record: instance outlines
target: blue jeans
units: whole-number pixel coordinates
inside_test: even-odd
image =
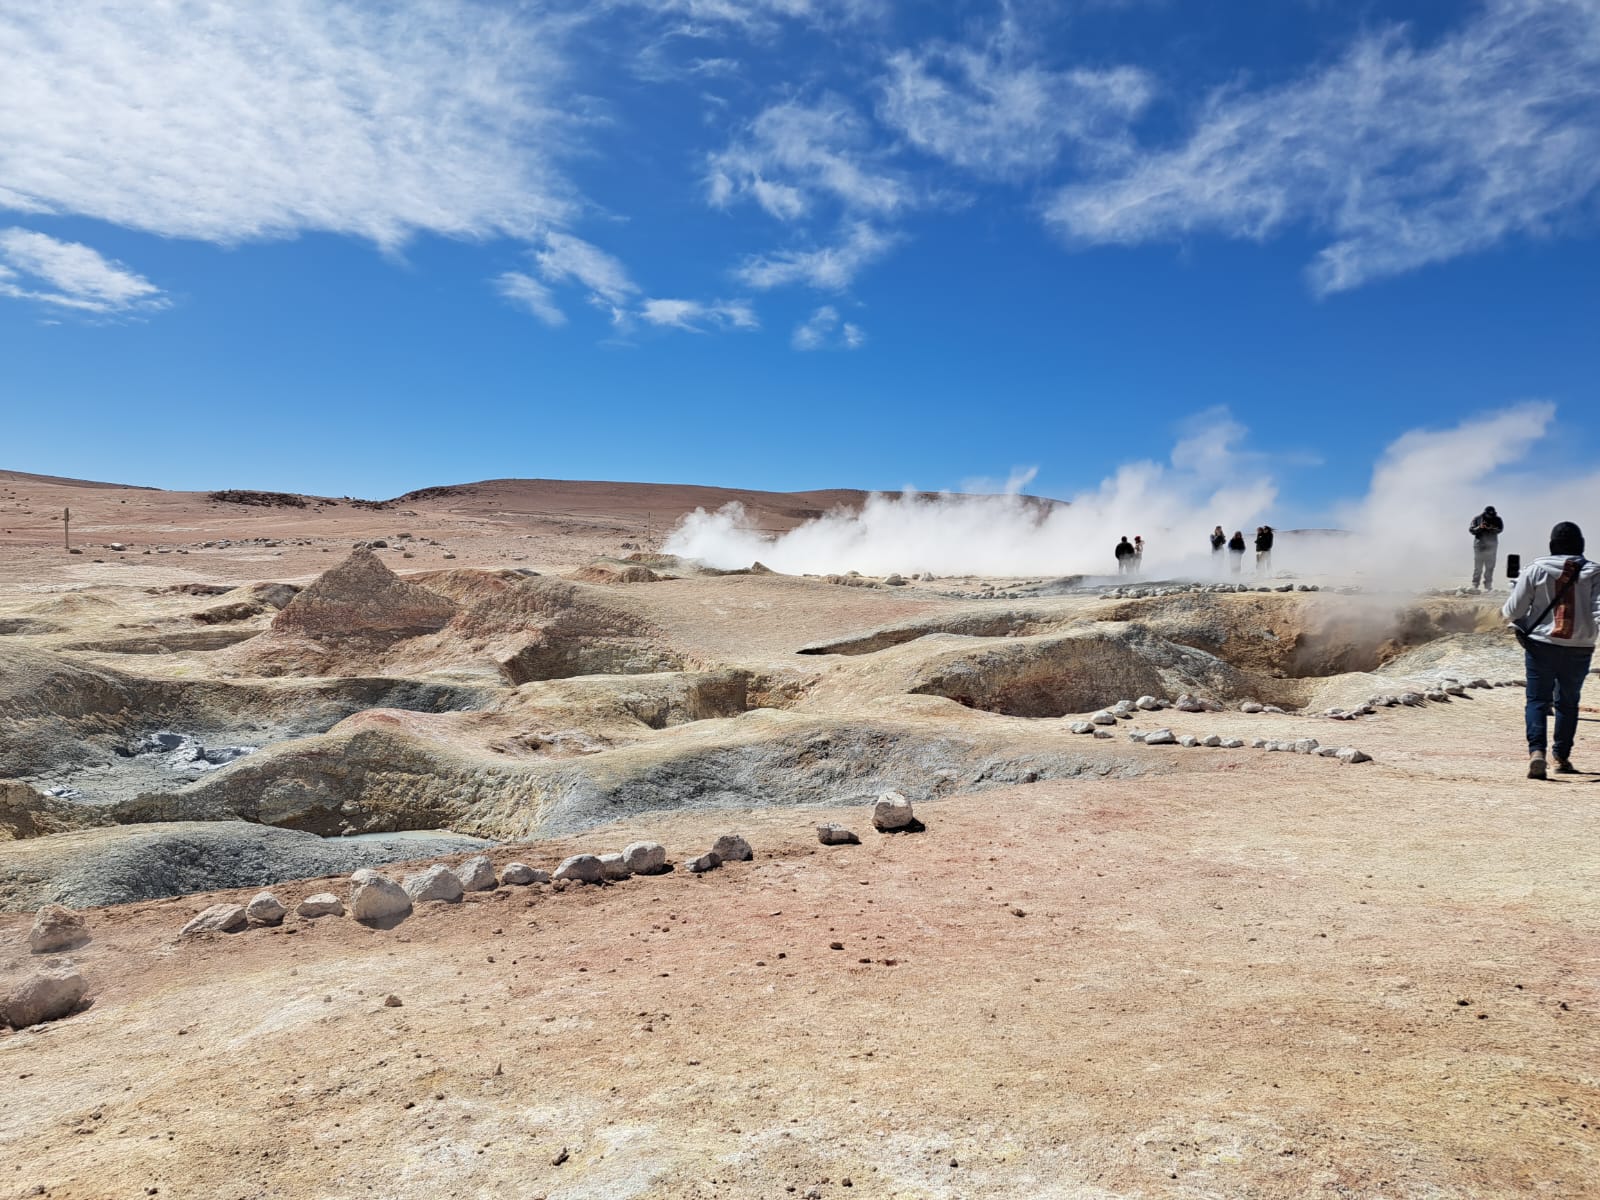
[[[1581,689],[1591,664],[1593,649],[1572,649],[1531,640],[1525,649],[1526,693],[1527,700],[1525,714],[1529,752],[1543,752],[1546,748],[1546,723],[1553,702],[1555,711],[1554,754],[1559,759],[1570,758],[1577,729]]]

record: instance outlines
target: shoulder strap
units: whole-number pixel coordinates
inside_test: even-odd
[[[1582,571],[1582,560],[1580,557],[1577,569],[1555,593],[1551,601],[1535,620],[1527,627],[1530,633],[1538,628],[1574,586]]]

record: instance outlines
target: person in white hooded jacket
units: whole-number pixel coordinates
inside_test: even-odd
[[[1577,730],[1581,690],[1592,661],[1600,628],[1600,565],[1584,558],[1585,542],[1580,528],[1572,522],[1561,522],[1552,529],[1549,556],[1537,559],[1524,569],[1501,612],[1518,632],[1525,651],[1526,693],[1525,725],[1529,751],[1528,778],[1546,778],[1547,720],[1553,704],[1555,712],[1553,747],[1557,774],[1576,774],[1570,759]]]

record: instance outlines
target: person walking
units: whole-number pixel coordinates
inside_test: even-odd
[[[1231,573],[1237,575],[1241,573],[1243,557],[1246,551],[1246,543],[1241,530],[1236,530],[1227,544],[1231,561],[1230,565]]]
[[[1225,549],[1228,539],[1221,526],[1217,525],[1213,530],[1210,536],[1210,544],[1214,562],[1219,560]]]
[[[1122,538],[1115,548],[1115,555],[1119,574],[1127,574],[1132,571],[1135,554],[1135,548],[1124,534]]]
[[[1546,779],[1547,720],[1553,704],[1555,716],[1553,747],[1557,774],[1576,774],[1571,758],[1578,722],[1580,694],[1593,657],[1600,624],[1600,565],[1584,558],[1585,541],[1581,529],[1573,522],[1560,522],[1551,531],[1548,557],[1538,558],[1523,570],[1502,610],[1525,651],[1526,695],[1525,722],[1529,754],[1528,779]]]
[[[1274,540],[1274,530],[1269,524],[1258,527],[1255,538],[1256,562],[1256,574],[1265,574],[1271,571],[1271,556]]]
[[[1503,522],[1493,506],[1488,506],[1469,524],[1469,531],[1474,537],[1474,565],[1472,585],[1475,589],[1481,585],[1484,590],[1492,590],[1493,573],[1498,552],[1498,536],[1504,529]]]

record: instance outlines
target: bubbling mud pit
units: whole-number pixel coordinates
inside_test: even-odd
[[[854,802],[891,788],[921,800],[1046,779],[1129,777],[1194,767],[1142,752],[1136,727],[1110,745],[1067,737],[1062,722],[1136,699],[1204,698],[1205,708],[1309,710],[1362,704],[1404,680],[1508,673],[1513,665],[1498,650],[1492,605],[1450,598],[1421,602],[1295,589],[1182,584],[1096,588],[1067,580],[1020,600],[970,599],[971,593],[851,577],[848,586],[767,572],[712,572],[657,554],[641,572],[594,564],[559,580],[530,571],[446,570],[399,578],[370,549],[360,549],[302,589],[260,584],[221,595],[206,611],[243,624],[222,641],[193,650],[161,611],[191,595],[147,601],[131,621],[126,597],[73,593],[36,616],[9,618],[0,701],[0,779],[11,780],[11,837],[85,831],[81,858],[127,830],[184,829],[192,847],[206,830],[224,830],[215,878],[270,881],[272,845],[239,843],[239,823],[323,839],[433,832],[501,841],[561,835],[652,813]],[[156,874],[130,889],[189,886],[197,877]],[[285,872],[307,866],[306,844],[281,844]],[[102,636],[110,624],[139,633]]]

